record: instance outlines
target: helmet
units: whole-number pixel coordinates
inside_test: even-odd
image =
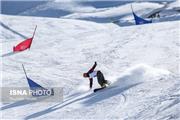
[[[88,77],[87,73],[83,73],[83,77]]]

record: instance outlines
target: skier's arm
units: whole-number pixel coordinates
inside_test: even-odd
[[[95,68],[97,65],[96,61],[93,66],[88,72],[89,73],[93,72]]]
[[[93,79],[91,78],[89,79],[90,83],[89,86],[90,84],[90,90],[92,87],[93,83]]]

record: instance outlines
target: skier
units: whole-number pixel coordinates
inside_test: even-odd
[[[106,80],[105,79],[103,74],[100,70],[96,71],[93,69],[95,69],[97,65],[96,61],[93,66],[87,73],[83,73],[83,77],[85,78],[89,78],[90,84],[89,83],[90,87],[91,90],[93,83],[93,78],[96,77],[97,77],[98,83],[100,84],[101,88],[105,88],[107,84],[108,86],[110,83]]]

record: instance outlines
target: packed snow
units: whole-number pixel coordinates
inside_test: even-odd
[[[179,37],[180,33],[179,26],[180,28],[179,14],[175,14],[160,23],[144,24],[146,25],[119,27],[121,26],[111,23],[104,23],[102,20],[101,23],[76,19],[76,13],[60,18],[36,17],[29,16],[1,15],[0,50],[1,62],[0,60],[1,82],[1,87],[29,87],[21,65],[25,65],[28,76],[36,82],[45,87],[63,87],[63,91],[64,97],[63,102],[50,102],[36,101],[20,100],[16,102],[8,103],[1,103],[1,119],[96,119],[141,120],[167,120],[171,119],[180,120],[180,86],[179,61],[180,49]],[[93,89],[100,87],[95,78],[93,88],[89,90],[89,79],[83,78],[82,74],[88,71],[95,61],[97,62],[96,70],[101,70],[107,80],[111,82],[110,86],[94,94]],[[88,15],[90,10],[95,9],[96,12],[92,12],[90,17],[97,15],[96,17],[108,16],[115,17],[117,14],[112,13],[114,9],[121,9],[127,6],[126,13],[129,8],[130,4],[126,4],[119,7],[99,8],[103,14],[98,14],[97,9],[87,6],[82,7],[88,7],[82,17]],[[34,29],[37,24],[37,30],[30,50],[17,53],[12,52],[14,46],[26,39],[31,37]],[[150,3],[146,2],[144,5],[140,3],[135,3],[135,6],[141,5],[143,6],[135,8],[140,14],[144,9],[148,10],[163,7],[160,3]],[[178,6],[171,2],[172,8],[168,6],[167,10]],[[62,9],[69,9],[72,7],[63,6]],[[169,20],[175,18],[174,22]],[[51,6],[53,4],[44,4]],[[26,10],[23,14],[28,13]],[[74,6],[78,5],[75,2]],[[53,2],[59,2],[58,0]],[[126,19],[129,17],[123,17]],[[79,12],[80,10],[75,9]]]

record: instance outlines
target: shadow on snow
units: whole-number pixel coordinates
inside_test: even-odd
[[[6,29],[17,35],[18,35],[23,38],[25,39],[29,38],[20,33],[16,31],[4,24],[5,23],[0,22],[0,25]]]
[[[48,108],[48,109],[43,110],[30,115],[24,118],[26,119],[30,119],[42,116],[42,115],[47,114],[62,108],[66,106],[81,100],[86,99],[82,104],[86,105],[87,106],[88,106],[101,101],[122,93],[127,90],[140,84],[142,83],[134,83],[136,84],[127,85],[129,86],[119,88],[118,86],[112,87],[108,89],[108,95],[107,92],[100,92],[100,91],[96,93],[93,93],[89,95],[78,98],[73,99],[75,100],[69,99],[67,100],[62,103],[60,103]]]

